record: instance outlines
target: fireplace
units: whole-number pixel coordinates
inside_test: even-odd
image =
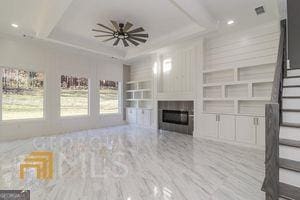
[[[166,130],[185,134],[192,135],[193,135],[194,125],[194,102],[192,101],[159,101],[158,104],[158,128],[161,130]]]
[[[163,109],[162,114],[163,112],[162,121],[166,123],[170,123],[184,125],[188,125],[189,121],[189,118],[188,111],[172,110],[164,110]]]

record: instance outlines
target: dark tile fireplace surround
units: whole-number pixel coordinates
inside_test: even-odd
[[[194,102],[192,101],[159,101],[158,104],[158,128],[161,130],[165,130],[177,132],[190,135],[193,135],[194,125]]]

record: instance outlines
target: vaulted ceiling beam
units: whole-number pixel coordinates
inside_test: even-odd
[[[55,27],[59,22],[61,18],[72,2],[74,0],[44,0],[44,2],[39,15],[37,18],[37,22],[34,28],[36,32],[36,36],[42,38],[47,38]]]
[[[201,0],[168,0],[172,3],[187,16],[193,21],[198,24],[198,25],[207,29],[207,30],[211,30],[216,28],[218,23],[217,22],[217,21],[208,11],[203,5],[203,3],[201,3]]]

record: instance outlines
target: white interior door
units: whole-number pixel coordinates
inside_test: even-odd
[[[246,116],[236,116],[236,137],[237,141],[244,143],[253,144],[255,144],[256,140],[255,135],[255,130],[254,117]]]
[[[227,140],[231,140],[231,141],[235,140],[235,116],[231,115],[220,115],[219,128],[219,134],[220,138]]]

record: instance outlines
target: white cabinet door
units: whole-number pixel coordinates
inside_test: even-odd
[[[261,146],[265,146],[265,118],[263,117],[257,117],[258,121],[257,124],[256,133],[257,141],[257,145]]]
[[[151,110],[145,109],[143,113],[143,126],[148,127],[152,126],[151,125]]]
[[[255,144],[255,131],[256,127],[254,123],[254,118],[256,117],[242,116],[236,116],[236,137],[237,141],[244,143],[253,144]]]
[[[219,128],[219,136],[221,139],[230,140],[232,141],[235,140],[235,116],[231,115],[220,115]]]
[[[127,122],[131,124],[135,124],[136,122],[136,109],[134,108],[126,108],[126,116]]]
[[[136,120],[137,125],[142,126],[143,126],[144,120],[144,118],[143,109],[137,109]]]
[[[201,135],[210,137],[217,138],[218,136],[218,124],[219,124],[217,120],[217,115],[215,114],[202,114],[200,118],[201,126]]]

